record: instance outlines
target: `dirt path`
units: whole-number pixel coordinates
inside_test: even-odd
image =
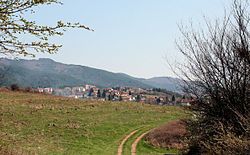
[[[131,155],[136,155],[136,148],[138,144],[141,140],[149,131],[148,131],[144,133],[137,138],[133,143],[131,147]]]
[[[118,148],[118,150],[117,155],[122,155],[123,150],[123,146],[129,138],[135,134],[138,130],[136,130],[132,132],[123,139]]]

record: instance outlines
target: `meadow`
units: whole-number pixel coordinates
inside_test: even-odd
[[[0,92],[0,153],[13,154],[62,154],[107,155],[117,154],[117,149],[120,143],[125,136],[138,128],[139,132],[134,137],[146,131],[159,126],[167,122],[185,117],[185,111],[179,107],[150,105],[138,103],[113,102],[101,101],[79,100],[47,95],[16,92]],[[162,154],[168,150],[150,147],[146,142],[142,141],[138,144],[138,154]],[[129,139],[124,146],[124,154],[130,154],[130,145],[134,139]]]

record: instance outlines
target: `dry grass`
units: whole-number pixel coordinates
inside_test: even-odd
[[[183,149],[184,145],[182,141],[183,137],[187,134],[186,125],[187,124],[183,121],[174,121],[155,129],[146,135],[145,139],[152,145],[156,147],[162,147],[170,149]]]
[[[2,87],[0,87],[0,92],[9,92],[10,90],[6,88]]]

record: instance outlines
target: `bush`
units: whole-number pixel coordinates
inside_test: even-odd
[[[171,148],[178,149],[183,149],[184,145],[183,141],[182,141],[187,133],[186,127],[186,123],[183,121],[174,121],[155,129],[149,133],[145,136],[146,141],[147,141],[152,145],[156,147],[161,147],[171,149]]]
[[[20,89],[18,85],[16,84],[12,84],[10,87],[12,91],[19,91]]]
[[[27,92],[33,92],[32,88],[30,87],[26,87],[24,91]]]
[[[249,154],[250,150],[250,143],[248,135],[238,136],[234,131],[230,130],[234,127],[230,126],[225,126],[222,122],[217,119],[219,118],[213,118],[209,117],[211,118],[205,118],[202,120],[200,119],[195,121],[193,120],[187,123],[190,132],[188,137],[186,143],[190,144],[184,149],[185,151],[184,153],[188,155],[199,154],[226,154],[230,155],[237,154],[244,155]]]
[[[217,21],[213,24],[211,21],[206,21],[208,27],[198,31],[194,30],[191,24],[191,31],[182,30],[184,39],[179,45],[179,50],[186,58],[183,65],[179,68],[185,79],[185,91],[191,95],[195,95],[196,103],[191,106],[195,117],[189,125],[190,136],[189,141],[190,151],[194,154],[246,154],[250,147],[247,142],[250,138],[250,51],[250,6],[247,0],[233,0],[233,4],[231,14],[227,16],[221,21]]]

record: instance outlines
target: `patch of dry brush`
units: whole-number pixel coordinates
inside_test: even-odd
[[[180,121],[180,120],[178,121],[173,121],[167,124],[155,129],[148,133],[145,137],[146,141],[147,141],[152,145],[156,147],[161,147],[171,149],[183,149],[184,147],[183,138],[187,135],[186,124],[184,121]]]

